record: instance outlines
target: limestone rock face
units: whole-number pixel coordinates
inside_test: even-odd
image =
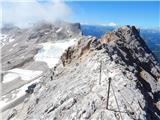
[[[53,69],[54,75],[50,71],[46,72],[40,83],[36,85],[36,86],[28,101],[24,103],[21,109],[16,108],[16,114],[13,115],[12,119],[21,119],[30,120],[34,119],[39,120],[118,120],[159,120],[160,118],[159,104],[160,100],[160,82],[159,84],[160,69],[159,64],[152,53],[145,44],[144,40],[140,37],[139,32],[134,26],[125,26],[115,30],[108,34],[103,36],[101,40],[97,40],[96,38],[90,36],[86,37],[85,36],[78,38],[77,44],[68,48],[61,57],[59,64]]]
[[[61,61],[64,67],[67,63],[68,64],[72,62],[70,61],[74,61],[76,60],[84,58],[82,57],[86,55],[91,51],[94,50],[99,43],[95,37],[89,36],[87,37],[80,37],[78,41],[77,45],[72,46],[65,50],[65,52],[63,53],[61,57]]]

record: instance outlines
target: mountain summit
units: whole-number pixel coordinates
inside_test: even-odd
[[[77,43],[67,48],[61,57],[59,63],[52,69],[50,69],[44,73],[40,81],[34,89],[33,93],[31,92],[27,100],[19,106],[15,107],[8,118],[21,119],[33,119],[40,120],[38,119],[55,120],[125,120],[160,120],[160,68],[158,62],[141,37],[138,30],[133,26],[124,26],[106,34],[99,40],[92,36],[81,36],[77,38]]]

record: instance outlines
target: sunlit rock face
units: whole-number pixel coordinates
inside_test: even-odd
[[[8,112],[3,116],[15,119],[31,119],[76,120],[114,120],[118,119],[127,120],[133,120],[137,119],[146,120],[158,120],[160,116],[159,106],[160,94],[160,87],[159,83],[160,75],[160,68],[158,63],[151,51],[149,50],[144,41],[139,34],[139,31],[133,26],[124,26],[113,31],[103,36],[98,41],[95,37],[89,36],[85,36],[77,37],[75,44],[66,49],[63,53],[55,67],[45,72],[40,80],[41,82],[37,84],[33,92],[25,102],[21,104],[21,107],[16,107]],[[55,48],[51,48],[56,44],[54,44],[47,48],[43,45],[37,55],[40,57],[47,54],[46,51],[50,52]],[[32,87],[30,87],[30,91],[32,92]]]

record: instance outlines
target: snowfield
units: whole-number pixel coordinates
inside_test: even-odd
[[[4,83],[9,83],[7,82],[13,81],[21,78],[20,77],[18,74],[14,73],[8,73],[4,75],[2,83],[3,82]]]
[[[8,73],[4,75],[3,80],[2,82],[5,83],[7,83],[17,79],[26,80],[28,81],[34,79],[43,73],[41,72],[43,71],[38,71],[28,70],[16,68],[14,69],[10,69],[12,70],[7,71]]]
[[[54,43],[48,42],[45,43],[39,44],[43,46],[43,48],[39,50],[38,54],[35,55],[34,60],[37,61],[41,61],[46,62],[49,67],[49,68],[53,68],[58,62],[60,57],[64,51],[66,49],[70,46],[74,45],[76,41],[76,39],[68,39],[70,40],[66,40],[61,42],[58,42]]]

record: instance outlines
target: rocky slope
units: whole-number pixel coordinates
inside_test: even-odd
[[[26,63],[31,63],[26,65],[29,66],[38,66],[39,64],[43,66],[43,67],[39,69],[43,69],[44,65],[41,63],[33,62],[33,58],[37,53],[40,48],[42,48],[42,46],[40,46],[40,43],[51,42],[53,43],[59,41],[66,39],[74,38],[80,35],[81,35],[80,26],[81,25],[77,23],[73,24],[63,22],[59,22],[55,24],[47,23],[40,23],[25,29],[21,29],[13,26],[7,27],[2,28],[1,33],[2,38],[1,43],[2,47],[1,52],[2,53],[1,58],[2,66],[2,70],[7,70],[18,67],[25,66]]]
[[[66,50],[61,57],[61,59],[54,69],[48,70],[43,76],[40,83],[36,85],[34,91],[26,101],[20,106],[13,109],[10,113],[8,119],[12,118],[16,120],[20,119],[30,120],[34,119],[39,120],[88,120],[137,120],[160,120],[160,68],[158,63],[151,51],[149,50],[144,41],[140,36],[138,30],[133,26],[125,26],[106,34],[99,40],[91,36],[86,37],[84,36],[80,37],[77,43]]]
[[[2,67],[1,75],[1,79],[0,83],[1,85],[0,96],[1,94],[0,103],[0,111],[7,114],[7,117],[10,109],[18,106],[30,95],[27,93],[32,93],[36,83],[37,83],[42,79],[45,72],[49,70],[57,63],[59,58],[63,52],[67,47],[67,46],[71,45],[75,42],[76,38],[80,36],[81,34],[80,28],[80,24],[76,23],[67,23],[62,21],[53,24],[49,23],[39,23],[28,28],[20,28],[13,26],[6,26],[1,29],[0,37],[1,49],[0,47],[1,53],[1,69]],[[30,91],[26,89],[31,89]],[[50,63],[52,63],[51,65],[50,67]],[[0,118],[1,120],[1,113]]]

